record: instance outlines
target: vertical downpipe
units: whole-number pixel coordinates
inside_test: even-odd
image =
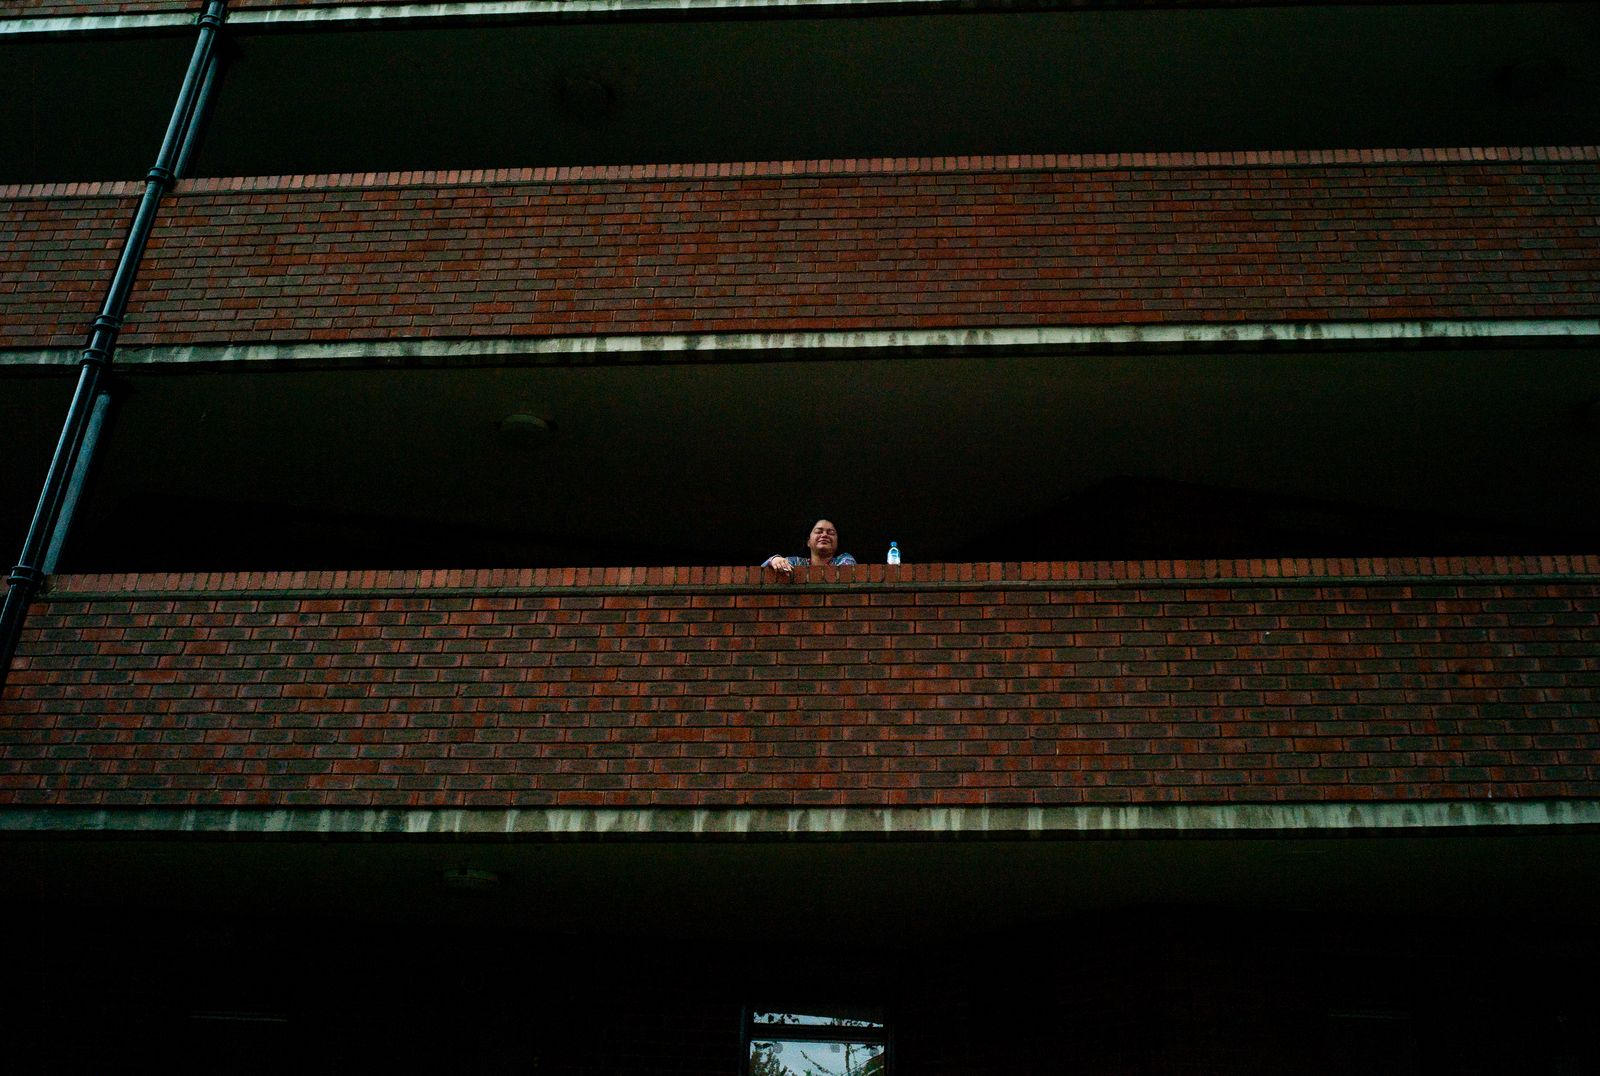
[[[88,343],[81,354],[79,378],[20,557],[6,579],[10,585],[0,611],[0,693],[4,688],[30,604],[67,535],[57,521],[71,522],[62,510],[78,485],[92,460],[93,438],[86,442],[95,414],[103,415],[102,384],[113,357],[132,289],[162,196],[172,188],[196,134],[201,106],[214,78],[216,41],[225,18],[226,0],[210,0],[197,20],[199,35],[155,164],[148,170],[145,187],[98,315],[93,319]]]
[[[90,413],[77,461],[69,479],[42,567],[43,573],[47,576],[56,572],[62,549],[68,535],[92,464],[96,456],[98,444],[112,400],[112,392],[102,388],[95,397]]]

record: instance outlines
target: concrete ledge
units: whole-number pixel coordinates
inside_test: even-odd
[[[1096,0],[1090,3],[1053,0],[451,0],[416,3],[337,3],[284,0],[278,4],[258,1],[250,6],[231,6],[226,21],[231,26],[257,27],[376,22],[490,22],[526,19],[695,16],[709,13],[759,15],[765,10],[779,15],[888,12],[915,10],[964,12],[1101,8],[1110,9],[1147,7],[1139,0]],[[198,8],[186,10],[0,18],[0,35],[127,31],[131,32],[193,24]],[[1177,6],[1234,8],[1242,6],[1270,6],[1272,0],[1191,0]]]
[[[189,27],[195,24],[196,11],[170,11],[115,14],[102,14],[0,18],[0,38],[29,35],[46,36],[78,33],[95,34],[126,31],[133,32],[170,29],[176,27]]]
[[[640,808],[618,809],[370,809],[348,808],[230,809],[134,808],[17,808],[0,811],[0,836],[81,836],[277,838],[342,840],[707,841],[1017,840],[1022,839],[1313,837],[1440,834],[1473,835],[1600,830],[1600,800],[1551,800],[1511,802],[1320,803],[1221,805],[1110,805],[1089,807],[724,809]]]
[[[230,7],[227,25],[248,27],[377,22],[491,22],[508,20],[619,16],[666,16],[724,12],[760,13],[764,9],[786,14],[813,10],[821,14],[842,10],[854,13],[878,9],[889,11],[915,9],[964,11],[989,9],[1051,9],[1050,0],[1013,0],[1009,3],[983,3],[976,0],[454,0],[432,3],[316,3],[302,6],[288,0],[281,6]],[[191,10],[0,18],[0,35],[129,32],[193,25],[198,8]],[[1115,0],[1107,0],[1106,7],[1122,6]]]
[[[267,364],[316,368],[358,366],[568,365],[599,361],[622,361],[642,364],[717,361],[773,362],[812,359],[913,358],[955,354],[1024,355],[1044,353],[1263,348],[1318,350],[1382,346],[1491,344],[1501,346],[1594,344],[1600,337],[1600,318],[1553,318],[1545,319],[1449,319],[1342,322],[1331,321],[1219,323],[902,330],[523,337],[134,347],[118,349],[117,365],[124,370]],[[0,350],[0,366],[75,366],[79,360],[79,349]]]
[[[952,591],[1142,588],[1293,587],[1588,583],[1600,576],[1600,553],[1534,556],[1430,557],[1261,558],[1232,560],[877,564],[803,569],[791,578],[754,566],[625,567],[115,574],[50,576],[40,602],[214,600],[292,600],[306,598],[509,598],[538,595],[619,597],[658,594],[764,594],[896,590]]]

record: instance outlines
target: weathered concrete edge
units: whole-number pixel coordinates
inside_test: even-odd
[[[700,355],[747,355],[772,361],[776,356],[834,352],[854,360],[876,351],[884,357],[951,352],[1031,353],[1040,350],[1085,350],[1188,346],[1344,345],[1476,341],[1537,343],[1600,337],[1600,318],[1554,318],[1550,319],[1441,319],[1381,321],[1205,323],[1158,325],[1065,326],[752,333],[710,333],[516,337],[133,347],[120,349],[117,359],[120,368],[259,363],[325,365],[444,361],[527,362],[604,357],[689,361]],[[0,350],[0,365],[75,365],[80,358],[77,348]]]
[[[89,15],[36,16],[0,18],[0,36],[47,35],[78,33],[103,33],[111,31],[129,31],[156,30],[195,25],[196,11],[154,12]]]
[[[0,809],[0,836],[42,835],[334,839],[576,840],[589,841],[688,840],[855,840],[1239,837],[1523,833],[1600,829],[1600,800],[1530,800],[1202,805],[1125,805],[1002,807],[664,808],[127,808],[30,807]]]
[[[445,2],[295,6],[246,8],[229,11],[227,21],[230,26],[258,26],[385,21],[421,21],[442,20],[474,22],[533,17],[571,16],[600,16],[610,14],[689,14],[706,11],[775,9],[780,11],[884,8],[908,8],[969,10],[983,7],[974,0],[449,0]],[[147,30],[194,24],[196,11],[170,11],[82,15],[17,17],[0,19],[0,35],[47,34]]]

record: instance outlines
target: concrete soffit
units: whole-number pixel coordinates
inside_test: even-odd
[[[227,19],[229,25],[244,26],[357,23],[380,21],[434,21],[478,22],[527,18],[690,15],[713,12],[808,11],[823,12],[916,9],[976,10],[988,6],[1013,9],[1018,5],[1001,3],[987,4],[970,0],[483,0],[458,2],[365,4],[267,7],[230,10]],[[176,11],[0,19],[0,35],[87,33],[152,30],[192,25],[196,11]],[[1047,9],[1053,4],[1041,2],[1029,6]]]
[[[580,364],[593,361],[661,362],[767,362],[817,358],[862,359],[962,355],[1229,349],[1323,350],[1374,347],[1441,346],[1592,345],[1600,340],[1600,317],[1526,320],[1449,319],[1439,320],[969,328],[845,331],[440,339],[399,339],[379,341],[152,346],[121,348],[116,358],[120,367],[166,368],[205,365],[270,364],[299,366]],[[71,366],[79,361],[77,349],[0,350],[0,366]]]
[[[46,836],[209,837],[312,840],[470,840],[619,842],[646,841],[868,841],[1068,839],[1285,838],[1446,835],[1469,836],[1600,831],[1600,800],[1529,800],[1525,801],[1350,802],[1282,804],[1122,805],[1007,807],[620,808],[101,808],[37,807],[0,809],[0,837]]]

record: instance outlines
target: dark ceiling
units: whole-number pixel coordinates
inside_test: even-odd
[[[827,941],[893,944],[939,935],[953,938],[1117,909],[1199,906],[1251,915],[1434,917],[1526,926],[1593,923],[1598,835],[1580,832],[1532,836],[1350,836],[1334,838],[1154,839],[1007,841],[646,843],[336,840],[97,839],[91,834],[0,841],[0,855],[13,881],[7,896],[58,909],[131,915],[152,911],[199,914],[220,908],[237,917],[312,915],[418,929],[470,915],[475,925],[538,932],[601,932],[669,939],[720,939],[812,945]],[[504,882],[487,895],[464,894],[445,885],[443,872],[464,867],[493,872]]]
[[[716,21],[564,21],[516,25],[422,25],[377,29],[235,28],[215,119],[195,166],[197,174],[268,174],[595,163],[791,159],[986,153],[1592,143],[1600,140],[1600,4],[1523,4],[1322,6],[1207,10],[1019,12],[814,19],[760,15]],[[189,36],[165,33],[84,38],[17,37],[0,41],[0,181],[135,178],[151,163],[188,54]]]
[[[815,515],[833,518],[858,558],[878,560],[892,538],[910,560],[1075,559],[1158,556],[1562,552],[1596,547],[1600,527],[1600,432],[1585,405],[1600,393],[1593,346],[1554,349],[1099,355],[610,366],[502,366],[344,370],[125,368],[125,389],[63,570],[348,568],[566,564],[753,563],[777,551],[797,552]],[[0,543],[17,548],[70,392],[69,370],[48,378],[13,367],[0,385],[0,418],[19,447],[0,477]],[[519,412],[550,421],[554,433],[532,444],[502,434],[501,420]]]
[[[1237,1059],[1236,1042],[1288,1063],[1250,1069],[1323,1073],[1522,1072],[1539,1059],[1593,1054],[1595,833],[1053,841],[520,843],[503,840],[205,840],[61,833],[0,841],[0,913],[24,928],[9,949],[17,990],[7,1055],[28,1072],[617,1072],[662,1071],[659,1058],[686,1059],[673,1071],[734,1072],[741,1006],[880,1015],[896,1029],[909,1067],[917,1043],[942,1046],[928,1021],[955,1027],[964,1057],[1003,1061],[955,1072],[1127,1072],[1129,1026],[1160,1048],[1184,1033]],[[465,867],[500,875],[490,892],[452,891],[442,875]],[[1423,1042],[1430,1065],[1408,1065]]]

